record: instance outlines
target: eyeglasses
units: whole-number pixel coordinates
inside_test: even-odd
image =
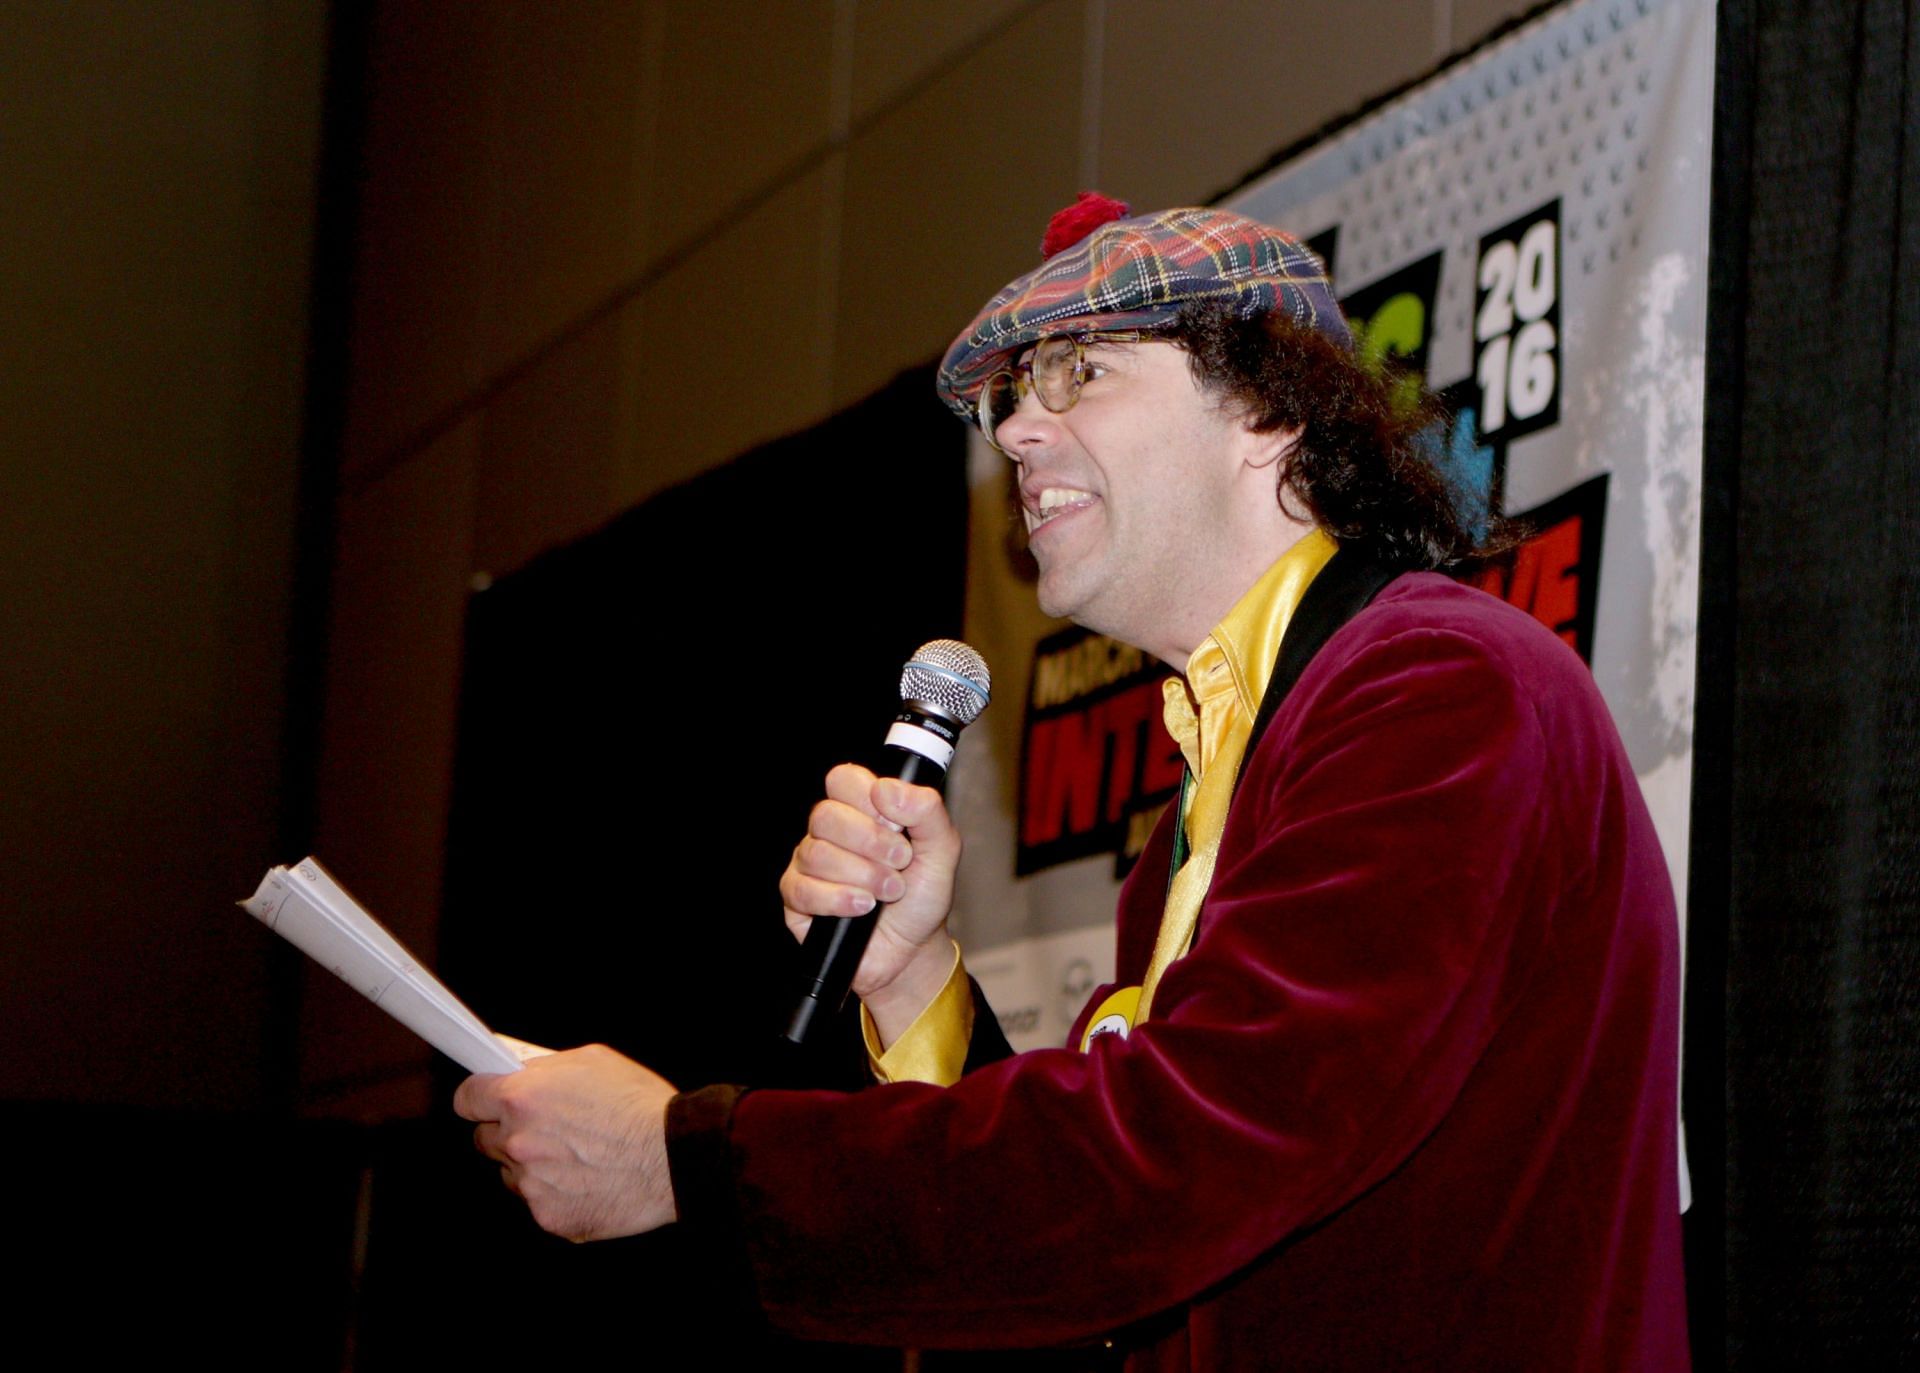
[[[1048,412],[1061,415],[1073,407],[1087,378],[1088,363],[1085,350],[1088,345],[1116,342],[1137,342],[1155,337],[1151,333],[1136,330],[1073,335],[1059,334],[1042,337],[1013,367],[1004,368],[990,376],[980,391],[977,403],[977,423],[988,442],[1011,458],[1015,456],[996,440],[997,426],[1012,416],[1026,393],[1033,392]]]

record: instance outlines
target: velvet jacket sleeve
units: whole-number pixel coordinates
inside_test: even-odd
[[[1556,892],[1579,881],[1578,846],[1562,842],[1564,792],[1521,671],[1471,634],[1427,626],[1358,634],[1359,620],[1321,652],[1265,734],[1234,804],[1194,946],[1161,982],[1152,1022],[1081,1052],[1045,1049],[979,1067],[949,1089],[903,1083],[854,1094],[710,1091],[676,1102],[670,1131],[673,1177],[683,1219],[723,1236],[773,1323],[801,1336],[928,1346],[1031,1345],[1091,1339],[1186,1301],[1378,1184],[1437,1126],[1512,1004],[1551,922]],[[1164,870],[1134,880],[1164,884]]]

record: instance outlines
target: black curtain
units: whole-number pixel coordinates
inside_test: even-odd
[[[1695,1296],[1724,1271],[1724,1308],[1696,1299],[1703,1368],[1724,1349],[1729,1367],[1899,1368],[1920,1362],[1920,884],[1920,807],[1916,807],[1916,430],[1920,416],[1920,6],[1910,0],[1729,1],[1721,6],[1712,254],[1704,573],[1692,908],[1697,937],[1689,993],[1690,1111],[1703,1207],[1692,1231]],[[1723,1080],[1725,1193],[1713,1173]],[[1724,1194],[1725,1254],[1714,1253],[1714,1223]]]
[[[501,1029],[547,1044],[604,1040],[636,1054],[681,1085],[766,1080],[784,1067],[770,1060],[790,971],[776,883],[830,765],[878,744],[897,705],[900,667],[922,641],[960,634],[966,558],[965,429],[935,397],[931,368],[915,368],[855,407],[655,497],[603,529],[476,594],[469,610],[440,964],[478,1011]]]
[[[851,1017],[822,1055],[799,1065],[777,1051],[794,990],[793,944],[783,927],[776,882],[830,765],[878,745],[897,705],[900,666],[921,641],[960,633],[966,552],[965,430],[934,397],[931,367],[913,370],[856,407],[652,499],[606,528],[478,592],[469,606],[445,908],[437,968],[494,1027],[552,1046],[607,1041],[689,1090],[711,1082],[857,1084],[865,1063]],[[367,1266],[356,1350],[360,1369],[668,1366],[774,1362],[785,1368],[897,1369],[898,1354],[793,1346],[741,1316],[738,1293],[717,1289],[679,1231],[576,1247],[539,1233],[448,1112],[386,1132],[376,1147]],[[493,1319],[448,1319],[489,1292],[501,1300]]]

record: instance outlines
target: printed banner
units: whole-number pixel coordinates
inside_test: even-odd
[[[1439,445],[1453,473],[1534,531],[1511,565],[1474,580],[1538,618],[1586,659],[1612,709],[1655,818],[1679,894],[1686,889],[1704,386],[1706,265],[1714,11],[1711,0],[1576,0],[1489,46],[1240,190],[1225,205],[1300,235],[1326,256],[1361,349],[1419,372],[1448,399],[1452,420]],[[969,963],[1018,1048],[1062,1043],[1088,989],[1110,978],[1116,885],[1179,783],[1180,756],[1159,722],[1162,666],[1137,650],[1040,615],[1006,460],[976,440],[973,451],[968,636],[993,664],[998,702],[958,760],[950,792],[968,842],[956,919]]]

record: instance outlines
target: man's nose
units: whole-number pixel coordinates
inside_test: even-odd
[[[994,435],[998,446],[1017,463],[1023,463],[1051,448],[1058,440],[1060,431],[1057,416],[1045,408],[1030,389],[1020,399],[1012,414],[997,424]]]

